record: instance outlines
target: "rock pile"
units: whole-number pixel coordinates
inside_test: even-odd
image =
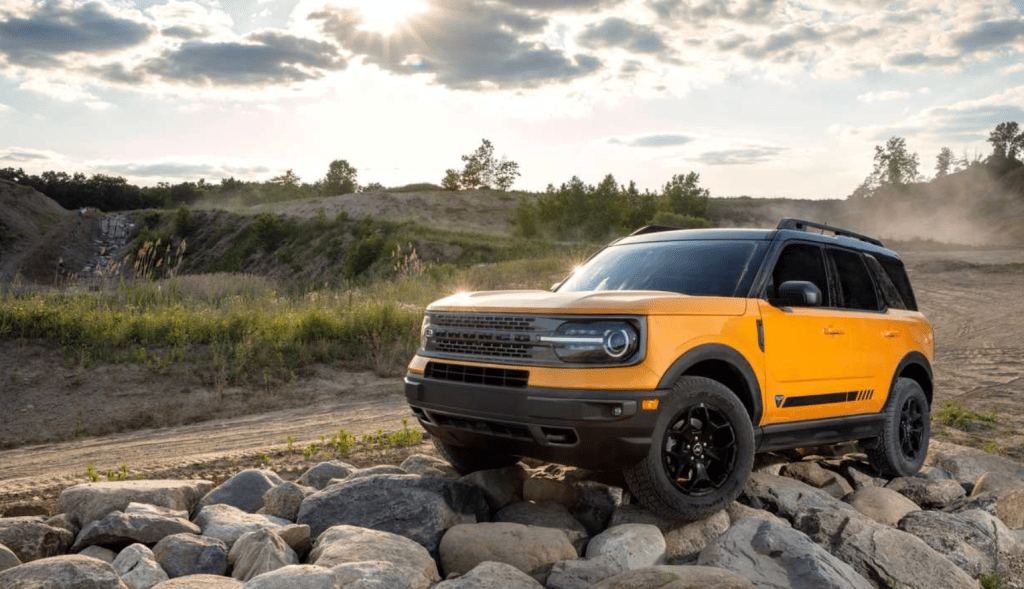
[[[1024,468],[1014,461],[935,441],[926,467],[918,476],[887,480],[874,476],[863,455],[811,456],[792,462],[769,456],[751,477],[738,503],[705,520],[683,524],[664,520],[629,501],[622,488],[585,471],[550,465],[531,469],[522,464],[460,477],[445,462],[416,454],[401,465],[360,469],[338,461],[321,463],[290,483],[268,470],[247,470],[216,487],[208,481],[131,481],[82,484],[65,490],[58,501],[60,515],[0,518],[0,588],[135,589],[236,588],[361,589],[547,589],[746,588],[868,589],[876,587],[969,588],[1001,582],[1003,587],[1024,587]]]

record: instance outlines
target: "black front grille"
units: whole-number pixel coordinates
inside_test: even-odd
[[[528,382],[529,372],[525,370],[519,370],[451,364],[435,362],[428,362],[424,374],[425,378],[472,384],[518,388],[525,388]]]
[[[434,317],[433,321],[436,325],[457,328],[515,331],[533,331],[535,318],[529,317],[465,314],[439,314]]]
[[[499,341],[488,341],[457,339],[442,337],[436,337],[433,341],[434,348],[439,351],[457,354],[504,358],[532,358],[531,344],[516,343]]]
[[[529,440],[533,440],[533,437],[526,426],[504,422],[463,417],[441,414],[430,413],[433,422],[440,426],[491,434],[506,437]]]

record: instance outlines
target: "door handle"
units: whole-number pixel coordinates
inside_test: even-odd
[[[886,338],[894,338],[900,335],[900,331],[885,331],[881,334]]]
[[[823,333],[827,335],[842,335],[846,332],[842,328],[830,327],[823,328]]]

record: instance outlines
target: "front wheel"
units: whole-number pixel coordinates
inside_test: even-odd
[[[930,410],[927,399],[919,383],[911,379],[899,378],[893,388],[892,397],[884,410],[885,420],[881,434],[866,450],[869,460],[882,475],[890,478],[895,477],[910,476],[918,472],[926,456],[929,444],[930,430]]]
[[[691,521],[707,517],[724,508],[738,497],[752,468],[754,454],[753,431],[749,415],[737,396],[723,384],[705,377],[683,376],[677,380],[658,420],[647,457],[623,472],[631,493],[644,506],[666,519]]]

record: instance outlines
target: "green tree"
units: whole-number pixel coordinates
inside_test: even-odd
[[[190,210],[185,202],[181,202],[176,213],[174,223],[174,228],[175,234],[183,238],[190,236],[195,229],[195,223]]]
[[[358,190],[357,177],[357,169],[349,164],[346,160],[334,160],[329,165],[327,173],[322,182],[322,190],[327,194],[333,195],[354,193]]]
[[[696,217],[705,217],[708,209],[709,190],[699,186],[700,175],[694,172],[684,175],[680,174],[674,175],[670,181],[664,186],[662,194],[662,210],[674,213]]]
[[[461,156],[464,166],[462,172],[458,174],[458,186],[465,189],[492,188],[502,191],[509,190],[519,176],[518,163],[504,158],[500,160],[494,157],[494,146],[488,139],[483,139],[481,145],[473,153]],[[452,175],[453,170],[448,170],[442,184],[446,189],[451,190],[457,189],[455,179]]]
[[[990,134],[988,141],[993,144],[993,154],[1016,160],[1018,155],[1024,147],[1024,134],[1020,130],[1018,123],[1010,121],[998,124],[995,129]]]
[[[647,190],[641,193],[637,188],[634,181],[630,181],[628,186],[621,186],[620,193],[625,209],[623,220],[624,230],[631,231],[645,225],[649,224],[657,211],[658,195]]]
[[[269,182],[276,184],[292,188],[297,187],[301,179],[294,173],[292,169],[288,169],[285,173],[279,176],[272,178]]]
[[[951,149],[947,147],[942,147],[936,159],[936,178],[941,178],[947,175],[951,172],[954,163],[955,157]]]
[[[894,136],[888,140],[884,147],[880,146],[875,147],[873,179],[876,184],[881,186],[892,185],[904,185],[918,180],[919,176],[918,170],[919,160],[918,155],[907,150],[906,141],[903,137]]]
[[[445,175],[441,183],[442,189],[450,191],[458,191],[461,187],[461,175],[456,169],[447,169]]]

